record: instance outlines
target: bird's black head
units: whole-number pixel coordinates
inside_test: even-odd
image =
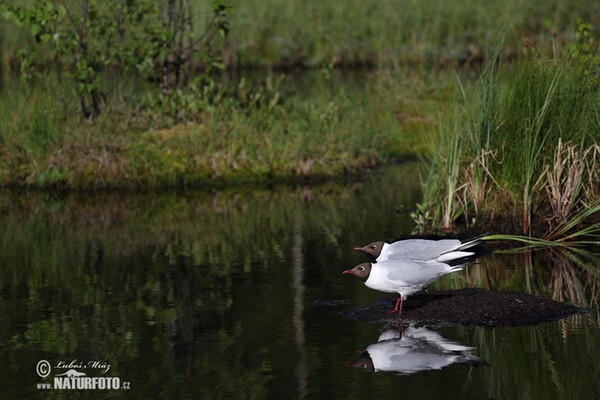
[[[374,259],[377,259],[381,253],[381,252],[383,248],[384,242],[375,242],[368,245],[367,246],[354,248],[355,251],[364,251],[368,255]]]
[[[368,279],[369,276],[371,271],[372,265],[371,263],[363,263],[358,265],[352,269],[343,271],[343,274],[352,274],[360,279],[364,282]]]

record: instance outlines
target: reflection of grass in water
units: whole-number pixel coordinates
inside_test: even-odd
[[[109,193],[101,193],[94,196],[71,194],[63,198],[42,197],[25,197],[8,191],[2,198],[0,209],[6,212],[6,222],[18,230],[24,244],[32,241],[27,236],[38,230],[55,228],[76,238],[101,240],[125,255],[141,244],[154,238],[165,242],[173,231],[184,234],[190,243],[198,242],[198,246],[217,245],[225,241],[238,251],[254,252],[267,247],[261,232],[286,230],[297,212],[302,213],[309,223],[323,227],[331,235],[339,236],[343,233],[333,228],[347,223],[350,218],[358,230],[369,224],[380,224],[387,216],[374,213],[367,221],[360,218],[370,209],[390,209],[389,196],[395,197],[398,191],[380,192],[377,187],[379,180],[367,178],[367,183],[330,183],[308,186],[277,186],[273,188],[239,187],[206,191],[187,191],[181,194],[173,192],[164,194],[152,192],[135,196]],[[413,176],[414,166],[408,164],[395,169],[402,178],[396,177],[393,171],[377,171],[377,175],[388,175],[387,183],[410,198],[416,195]],[[21,211],[23,219],[10,217],[17,205]],[[378,192],[377,196],[360,196],[361,191]],[[344,209],[334,206],[340,202],[344,202]],[[32,229],[29,224],[36,224],[40,229]]]
[[[414,182],[410,178],[396,179],[395,172],[383,172],[399,192],[394,191],[373,196],[362,196],[362,191],[377,192],[377,180],[347,185],[329,184],[296,187],[282,186],[272,189],[237,188],[207,192],[193,192],[161,194],[153,193],[128,196],[108,193],[91,196],[72,194],[59,200],[45,195],[39,197],[21,196],[14,193],[5,193],[0,201],[0,214],[6,229],[0,239],[5,268],[2,276],[5,284],[27,281],[27,286],[37,298],[46,286],[58,286],[73,292],[73,297],[85,299],[85,304],[94,304],[101,292],[94,288],[94,284],[110,286],[111,277],[105,275],[99,266],[107,262],[106,257],[116,260],[120,257],[131,258],[132,264],[116,270],[118,281],[126,282],[133,294],[146,291],[150,294],[160,292],[159,282],[149,283],[145,289],[138,288],[130,275],[136,271],[137,265],[147,265],[138,253],[147,246],[152,246],[156,257],[170,263],[169,258],[182,258],[186,264],[199,266],[203,272],[227,282],[233,273],[248,273],[261,264],[265,268],[288,257],[290,227],[299,215],[304,224],[322,232],[321,248],[335,248],[342,238],[359,236],[366,226],[384,226],[395,206],[386,196],[404,192],[410,204],[414,199]],[[415,166],[405,165],[399,169],[409,177]],[[226,304],[231,293],[226,291],[220,302]],[[213,285],[210,280],[200,280],[199,285]],[[346,249],[332,249],[338,254]],[[152,268],[164,269],[160,263]],[[63,281],[65,276],[74,278]]]
[[[595,356],[600,350],[600,338],[597,333],[600,323],[597,312],[592,312],[565,318],[555,322],[541,324],[528,328],[496,328],[492,330],[477,327],[466,331],[465,340],[477,347],[475,354],[483,358],[490,364],[489,368],[478,370],[487,378],[490,398],[589,398],[589,388],[599,385],[597,367],[584,367],[595,363]],[[441,279],[452,278],[451,284],[456,288],[476,286],[496,290],[516,290],[544,295],[555,300],[597,310],[600,305],[598,301],[598,286],[600,282],[600,273],[597,254],[571,250],[563,248],[554,248],[548,251],[525,251],[508,254],[493,254],[484,258],[480,264],[470,267],[465,274]]]
[[[590,388],[599,385],[597,367],[593,365],[600,350],[600,320],[596,311],[587,313],[526,328],[495,328],[491,330],[478,327],[457,330],[463,333],[463,341],[476,347],[475,354],[488,362],[490,366],[476,369],[475,373],[482,374],[487,383],[489,397],[500,398],[590,398]],[[569,250],[553,248],[549,251],[529,251],[507,254],[492,254],[483,258],[480,264],[469,267],[465,273],[454,274],[440,279],[442,285],[457,288],[477,286],[493,290],[514,290],[535,293],[582,307],[599,308],[598,297],[598,286],[600,279],[597,254],[587,253],[585,259],[580,253]]]
[[[540,294],[554,300],[571,304],[582,307],[600,308],[600,304],[597,290],[600,283],[600,270],[599,266],[600,255],[580,248],[553,247],[544,251],[536,251],[526,248],[516,249],[504,254],[493,254],[486,256],[477,263],[466,268],[466,272],[452,275],[441,279],[441,285],[450,285],[454,288],[473,287],[479,287],[491,290],[506,290]]]
[[[563,324],[569,325],[572,320],[586,316],[579,316],[551,323],[542,324],[527,328],[497,328],[490,330],[479,327],[464,330],[464,342],[476,347],[475,354],[488,362],[490,366],[477,368],[474,373],[482,376],[488,391],[487,396],[491,398],[529,398],[533,399],[552,398],[591,398],[594,388],[599,385],[595,356],[600,350],[600,338],[597,332],[598,323],[591,326],[585,323],[565,331],[561,329]]]
[[[238,393],[263,398],[266,384],[274,373],[270,365],[282,355],[293,351],[294,339],[285,322],[290,314],[281,304],[289,298],[290,263],[294,237],[291,227],[298,220],[311,234],[311,240],[322,239],[317,247],[333,247],[357,235],[368,225],[384,225],[397,202],[384,198],[387,194],[366,197],[363,191],[374,191],[380,180],[368,180],[364,184],[332,184],[297,187],[286,186],[258,189],[240,187],[202,192],[118,194],[104,193],[89,195],[71,194],[59,199],[47,194],[21,196],[8,192],[0,196],[0,218],[5,228],[0,236],[0,283],[5,300],[22,306],[3,310],[4,328],[11,333],[9,352],[17,359],[16,352],[27,352],[36,346],[51,354],[93,359],[96,355],[90,354],[89,342],[101,349],[103,357],[113,363],[115,374],[127,370],[126,364],[134,360],[147,366],[139,376],[128,376],[133,381],[147,380],[149,387],[160,382],[167,375],[181,381],[181,390],[187,387],[188,370],[199,377],[192,382],[193,389],[211,398],[219,394]],[[388,182],[407,195],[416,187],[408,177],[399,181],[396,169],[388,175]],[[326,285],[339,284],[340,277],[334,265],[322,271],[312,271],[327,276]],[[166,355],[161,344],[148,345],[148,335],[159,342],[169,339]],[[399,169],[409,177],[415,165],[404,165]],[[27,310],[49,309],[49,314],[30,315]],[[15,325],[24,318],[32,322],[22,330]],[[266,344],[274,331],[282,340]],[[208,381],[220,382],[222,388],[205,387]],[[166,356],[173,358],[156,364],[156,357]],[[365,218],[369,209],[381,211]],[[404,203],[411,204],[415,196],[408,196]],[[331,250],[337,253],[351,250],[338,248]],[[305,257],[328,257],[324,253]]]

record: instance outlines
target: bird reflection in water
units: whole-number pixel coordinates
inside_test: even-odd
[[[377,342],[368,346],[358,361],[345,363],[349,366],[354,366],[370,372],[387,371],[406,375],[426,370],[441,369],[453,364],[482,365],[488,365],[485,361],[471,353],[474,348],[457,343],[444,338],[436,331],[422,327],[409,327],[402,332],[397,329],[391,329],[382,333]]]

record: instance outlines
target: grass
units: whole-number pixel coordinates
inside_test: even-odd
[[[571,39],[577,17],[593,21],[593,16],[598,14],[598,5],[583,1],[567,2],[558,0],[546,1],[522,1],[506,2],[466,0],[451,3],[440,0],[429,1],[425,3],[414,0],[397,1],[393,0],[368,1],[352,0],[343,2],[319,1],[246,0],[232,2],[234,11],[231,16],[232,29],[229,44],[233,65],[317,67],[324,63],[346,66],[367,65],[388,67],[404,63],[431,65],[456,65],[480,63],[485,52],[485,44],[500,31],[504,22],[511,17],[512,30],[506,39],[506,55],[518,58],[524,38],[534,46],[550,53],[554,42]]]
[[[426,173],[429,178],[423,183],[424,199],[452,198],[453,205],[431,203],[428,209],[430,218],[426,229],[437,228],[444,230],[457,227],[456,223],[447,224],[464,214],[463,222],[468,226],[476,221],[493,229],[553,240],[573,240],[579,235],[573,232],[586,225],[581,233],[596,233],[599,229],[593,222],[599,210],[597,206],[598,143],[595,138],[600,137],[600,127],[596,104],[600,98],[597,70],[587,59],[578,59],[563,53],[549,59],[535,55],[508,66],[495,70],[484,68],[478,87],[464,89],[464,107],[455,109],[453,116],[442,123],[438,151],[433,154],[435,161],[425,166],[433,170]],[[450,210],[451,217],[441,217],[437,209]],[[465,119],[466,123],[457,125],[454,121]]]
[[[351,6],[328,2],[249,2],[234,2],[230,34],[225,44],[226,62],[231,66],[309,67],[316,69],[296,83],[290,75],[278,81],[269,71],[255,83],[245,71],[244,78],[219,86],[172,91],[167,97],[148,96],[134,84],[129,88],[108,76],[103,79],[119,88],[105,100],[105,111],[94,120],[81,119],[73,89],[66,81],[53,85],[54,71],[30,87],[8,82],[0,92],[0,186],[89,188],[167,186],[316,179],[340,177],[402,157],[423,154],[423,198],[412,215],[422,230],[452,230],[461,225],[497,228],[501,231],[553,240],[559,238],[575,239],[575,231],[596,217],[596,208],[600,154],[597,142],[600,126],[597,57],[593,54],[595,19],[587,26],[576,18],[593,16],[597,6],[582,1],[567,5],[559,1],[505,4],[467,0],[451,4],[436,0],[426,6],[414,1],[351,2]],[[378,65],[378,70],[365,70],[355,83],[346,83],[334,66]],[[3,48],[3,65],[8,66],[11,52],[25,42],[16,34]],[[437,69],[449,65],[477,65],[485,59],[481,69]],[[501,39],[486,52],[484,45],[499,31]],[[498,26],[499,16],[511,16],[509,24]],[[480,74],[478,81],[464,77]],[[569,40],[579,28],[574,44]]]
[[[400,64],[421,65],[478,65],[483,59],[486,43],[493,39],[502,28],[503,23],[510,18],[512,28],[506,38],[505,55],[512,58],[520,57],[523,42],[549,55],[557,43],[570,41],[575,33],[577,17],[592,23],[593,31],[598,32],[596,17],[600,11],[600,5],[587,1],[542,0],[505,2],[468,0],[450,3],[442,0],[432,0],[425,3],[415,0],[347,0],[342,3],[333,1],[271,0],[231,0],[232,12],[229,18],[231,29],[223,49],[225,63],[232,68],[263,67],[284,67],[319,68],[324,65],[393,67]],[[7,67],[18,48],[27,48],[35,43],[25,29],[10,25],[5,28],[3,48],[6,53],[4,62]],[[196,14],[194,32],[202,32],[211,14],[207,4],[193,4]],[[36,63],[41,65],[52,64],[52,57],[43,51]],[[24,0],[19,3],[30,3]]]
[[[419,142],[418,133],[432,121],[419,119],[408,110],[419,105],[422,114],[440,98],[421,100],[424,92],[431,92],[429,85],[408,77],[403,86],[389,73],[371,74],[372,84],[356,88],[337,78],[314,73],[312,79],[323,82],[310,90],[317,92],[306,96],[291,78],[274,84],[269,76],[258,84],[250,84],[246,79],[222,89],[220,101],[213,102],[214,96],[196,92],[174,93],[170,101],[160,103],[150,97],[143,99],[135,106],[117,97],[107,101],[107,111],[95,120],[82,119],[77,112],[77,103],[68,85],[42,85],[24,86],[16,81],[4,87],[0,100],[0,120],[3,126],[0,153],[0,186],[91,188],[160,186],[188,186],[220,183],[318,179],[348,175],[410,153]],[[44,80],[51,83],[54,79],[49,75]],[[57,92],[63,101],[55,102]],[[405,112],[412,115],[404,119]]]
[[[441,229],[446,232],[450,230],[462,209],[457,196],[462,187],[458,181],[461,165],[460,157],[462,149],[462,139],[457,135],[446,135],[442,127],[450,125],[456,129],[462,125],[461,114],[455,111],[444,115],[438,114],[437,135],[426,135],[428,143],[428,148],[421,163],[423,171],[421,173],[422,178],[421,183],[422,188],[426,188],[423,192],[423,201],[417,205],[417,210],[411,214],[417,225],[422,229],[430,229],[431,224],[441,224]],[[440,175],[439,171],[446,171]],[[440,151],[431,150],[436,148]]]
[[[522,232],[530,235],[532,228],[532,213],[544,214],[552,230],[566,221],[592,200],[589,192],[594,186],[581,186],[587,172],[580,167],[588,161],[593,162],[591,150],[597,146],[594,138],[599,136],[600,127],[596,121],[595,103],[598,99],[599,93],[593,78],[594,70],[576,60],[561,59],[535,62],[520,67],[507,94],[506,102],[499,112],[505,122],[500,128],[492,145],[499,150],[502,166],[497,164],[493,172],[516,204],[521,203],[522,215]],[[563,143],[568,143],[566,151]],[[517,199],[522,192],[522,200]],[[574,149],[579,147],[581,154]],[[574,222],[581,222],[579,217]],[[563,179],[563,169],[566,175]]]

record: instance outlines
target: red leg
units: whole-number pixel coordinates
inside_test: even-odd
[[[402,315],[402,305],[404,305],[404,300],[402,300],[402,295],[398,295],[398,301],[396,301],[396,306],[392,311],[388,311],[387,314],[392,314],[396,312],[398,312],[398,318]],[[400,306],[400,310],[398,311],[398,306],[399,304]]]
[[[399,297],[400,305],[400,309],[398,314],[398,318],[402,317],[401,316],[403,303],[403,300],[401,294]]]
[[[401,295],[399,296],[400,306],[400,307],[398,315],[399,322],[398,329],[400,334],[400,338],[404,337],[403,336],[403,326],[402,322],[401,317],[403,302]]]
[[[402,311],[402,307],[403,301],[401,295],[399,295],[396,305],[394,310],[387,312],[388,314],[392,314],[398,312],[398,308],[400,304],[400,308],[399,317]]]

